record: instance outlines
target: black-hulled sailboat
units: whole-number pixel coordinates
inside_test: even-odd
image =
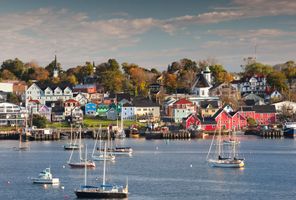
[[[113,184],[106,183],[106,159],[104,159],[103,178],[103,180],[102,185],[98,186],[91,186],[87,185],[86,180],[86,171],[87,169],[85,167],[85,182],[83,186],[82,185],[80,189],[75,190],[75,195],[76,193],[77,198],[94,199],[116,199],[127,198],[128,196],[128,184],[126,184],[125,188],[124,186],[120,186]],[[106,158],[106,145],[105,143],[104,154],[104,158]]]

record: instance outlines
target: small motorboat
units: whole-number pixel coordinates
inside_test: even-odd
[[[46,168],[46,169],[39,173],[39,174],[38,178],[32,178],[33,183],[42,184],[59,184],[59,178],[53,178],[51,173],[50,168]]]

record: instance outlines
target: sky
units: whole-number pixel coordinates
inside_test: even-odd
[[[37,61],[41,66],[45,66],[53,60],[55,54],[64,69],[81,65],[88,61],[93,61],[97,64],[105,62],[110,58],[114,58],[120,63],[126,62],[134,63],[146,68],[156,68],[164,71],[168,65],[183,58],[187,58],[197,61],[209,59],[222,64],[228,71],[241,71],[240,65],[244,64],[243,58],[255,56],[258,62],[272,65],[285,62],[289,60],[295,60],[296,52],[296,0],[213,0],[209,1],[199,0],[73,0],[0,0],[0,62],[9,59],[18,58],[25,62]]]

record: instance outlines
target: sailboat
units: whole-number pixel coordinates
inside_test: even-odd
[[[108,154],[107,153],[106,158],[102,150],[102,146],[101,131],[101,126],[100,129],[99,136],[98,135],[97,133],[95,143],[92,154],[92,159],[95,161],[104,161],[105,158],[107,161],[113,161],[115,160],[115,156],[112,154]],[[99,151],[99,155],[97,155],[95,154],[96,146],[98,140],[97,138],[99,137],[99,148],[98,149]],[[108,139],[109,141],[109,137],[108,135]]]
[[[234,129],[233,131],[230,127],[230,120],[229,122],[229,127],[228,138],[223,140],[223,144],[228,145],[236,145],[240,144],[240,141],[235,137],[235,133],[236,133]],[[240,120],[239,118],[239,122],[240,124]]]
[[[112,146],[112,139],[111,141],[110,136],[109,129],[107,130],[108,132],[108,141],[107,139],[108,143],[107,154],[110,155],[110,154],[115,155],[127,155],[131,156],[133,152],[133,149],[130,147],[120,147],[116,146],[114,149]],[[101,148],[97,148],[97,150],[102,151],[102,149]]]
[[[117,130],[117,132],[115,136],[118,138],[125,138],[126,136],[124,129],[123,122],[122,113],[121,115],[120,122],[120,126]],[[118,118],[117,120],[117,128],[118,126]]]
[[[106,159],[104,159],[103,170],[103,181],[101,185],[99,186],[91,186],[87,185],[87,180],[86,175],[87,177],[87,171],[85,167],[85,178],[84,185],[79,189],[75,190],[75,195],[76,193],[77,198],[98,199],[116,199],[127,198],[128,194],[128,185],[127,183],[125,187],[113,184],[107,184],[106,181]],[[104,158],[106,158],[107,152],[106,144],[105,142],[104,154]]]
[[[81,127],[80,125],[79,138],[79,161],[77,162],[72,162],[72,158],[74,150],[73,148],[69,159],[68,164],[71,168],[85,168],[83,167],[91,168],[95,167],[95,163],[93,161],[89,160],[87,160],[87,156],[84,157],[86,158],[82,158],[81,152],[82,153],[81,136]]]
[[[208,159],[210,154],[211,149],[214,142],[216,131],[213,137],[209,151],[207,156],[207,160],[209,164],[213,167],[228,168],[240,168],[244,167],[244,159],[238,158],[237,152],[238,144],[235,143],[230,146],[228,146],[229,148],[228,155],[225,154],[228,153],[223,151],[226,150],[221,140],[221,121],[219,118],[219,134],[217,140],[217,147],[216,151],[217,153],[213,159]]]
[[[72,124],[71,124],[70,139],[70,143],[64,145],[64,150],[78,150],[79,149],[79,145],[77,143],[76,145],[74,141],[73,143],[72,130]],[[76,138],[75,139],[76,141]]]

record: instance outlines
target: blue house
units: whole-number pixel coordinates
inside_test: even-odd
[[[97,114],[97,105],[95,103],[89,102],[91,103],[87,103],[85,106],[85,115],[89,115],[94,116]]]

